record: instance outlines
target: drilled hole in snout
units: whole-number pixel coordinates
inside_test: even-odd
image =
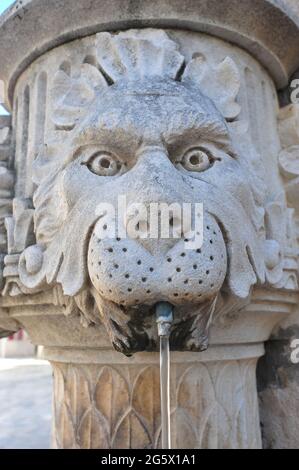
[[[181,268],[179,267],[177,267],[176,270],[179,274],[181,272]]]
[[[172,258],[168,257],[170,258],[167,258],[167,262],[170,262],[168,263],[172,262]]]
[[[186,256],[186,253],[182,252],[184,253],[180,253],[182,254],[179,256],[184,257]]]
[[[119,265],[118,264],[114,264],[114,268],[117,269],[119,268]]]
[[[146,276],[145,278],[144,276],[142,279],[142,282],[144,282],[144,284],[147,280]]]
[[[153,272],[154,270],[155,269],[151,267],[149,268],[150,272]]]
[[[171,283],[172,282],[172,278],[168,278],[168,282]]]
[[[146,293],[149,294],[152,292],[149,290],[147,290]]]
[[[210,260],[213,261],[214,260],[214,256],[210,256]]]
[[[201,249],[197,249],[196,252],[199,254],[201,254]]]
[[[137,265],[141,265],[142,263],[141,259],[140,261],[139,259],[137,262]]]
[[[184,282],[184,284],[188,284],[189,280],[187,278]]]
[[[113,248],[109,247],[111,248],[109,248],[106,250],[110,253],[113,253]]]
[[[122,250],[123,252],[127,252],[127,248],[123,248]]]
[[[129,274],[125,274],[125,278],[128,279],[130,278],[130,275]]]
[[[195,270],[199,267],[195,264],[193,266],[194,271]]]
[[[127,289],[128,292],[132,292],[132,289],[130,288]]]

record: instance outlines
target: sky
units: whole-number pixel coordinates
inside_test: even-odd
[[[16,0],[0,0],[0,14],[14,2]]]
[[[10,6],[15,0],[0,0],[0,14]],[[0,115],[7,114],[5,110],[0,106]],[[1,64],[0,66],[1,68]]]

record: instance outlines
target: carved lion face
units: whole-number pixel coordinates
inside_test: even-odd
[[[202,349],[206,342],[206,329],[211,311],[210,307],[225,282],[235,296],[246,297],[252,285],[264,277],[264,269],[258,233],[258,213],[248,171],[233,148],[229,129],[223,114],[211,99],[204,95],[196,83],[190,79],[174,78],[162,73],[158,76],[122,77],[106,86],[96,86],[94,94],[88,102],[87,97],[71,104],[77,111],[88,103],[88,111],[77,116],[75,125],[61,110],[59,118],[61,128],[70,132],[66,142],[61,141],[61,149],[48,147],[47,156],[43,150],[36,163],[36,179],[39,185],[34,198],[37,245],[26,250],[20,261],[20,275],[23,283],[30,287],[36,287],[44,282],[61,284],[66,295],[75,296],[80,309],[95,323],[99,313],[116,348],[125,352],[153,348],[152,327],[152,307],[159,301],[168,301],[177,308],[174,342],[180,348]],[[100,209],[105,203],[117,208],[120,195],[125,196],[127,205],[120,222],[125,228],[134,215],[127,208],[136,203],[143,203],[147,208],[153,203],[180,204],[203,203],[203,245],[196,249],[186,249],[188,233],[182,233],[179,238],[146,238],[141,235],[150,221],[139,219],[140,238],[105,237],[105,233],[115,221],[115,217]],[[90,306],[90,297],[95,298],[95,311]],[[177,223],[171,213],[170,225]],[[174,68],[180,69],[181,61]]]

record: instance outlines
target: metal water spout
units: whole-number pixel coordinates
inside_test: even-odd
[[[162,449],[171,449],[171,437],[170,414],[170,361],[169,340],[173,318],[173,306],[167,302],[159,302],[156,306],[156,318],[158,329],[158,334],[160,338],[160,385],[161,407],[162,438]]]

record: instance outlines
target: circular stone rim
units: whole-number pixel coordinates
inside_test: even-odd
[[[1,66],[0,77],[5,83],[5,105],[10,106],[16,81],[24,70],[35,60],[48,51],[64,43],[102,31],[114,31],[142,27],[150,27],[184,29],[206,33],[228,41],[245,49],[261,63],[270,73],[279,89],[286,87],[291,76],[299,67],[299,8],[297,13],[288,7],[288,0],[214,0],[205,1],[197,0],[21,0],[17,0],[0,18],[0,62]]]

